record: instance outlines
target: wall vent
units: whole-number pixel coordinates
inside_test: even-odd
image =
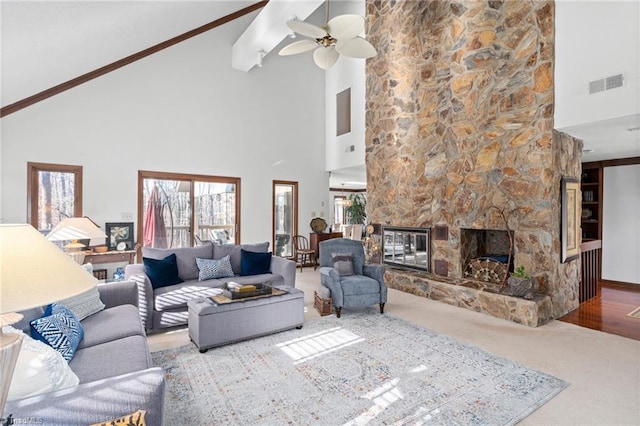
[[[600,79],[589,82],[589,94],[592,94],[621,87],[623,86],[624,77],[622,73],[615,75]]]

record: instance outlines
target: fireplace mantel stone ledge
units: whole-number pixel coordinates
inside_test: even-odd
[[[427,273],[394,268],[387,268],[385,275],[385,280],[387,287],[448,304],[533,327],[542,325],[553,319],[551,298],[547,295],[536,294],[532,300],[501,294],[491,287],[493,285],[473,281],[443,277]]]

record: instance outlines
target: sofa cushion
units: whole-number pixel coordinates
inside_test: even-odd
[[[79,380],[60,353],[46,344],[36,340],[19,330],[9,327],[5,327],[2,332],[22,334],[23,338],[22,344],[12,378],[7,399],[9,401],[37,395],[77,385]]]
[[[78,350],[75,356],[69,364],[74,373],[78,376],[80,383],[86,383],[92,381],[138,371],[146,369],[152,366],[152,363],[145,336],[136,335],[88,347]]]
[[[59,352],[65,360],[70,361],[74,356],[76,350],[84,334],[83,328],[80,322],[70,310],[63,305],[55,303],[46,308],[44,317],[36,319],[31,322],[31,333],[32,337],[47,344]]]
[[[197,281],[193,280],[177,285],[159,288],[154,291],[154,303],[156,311],[164,311],[187,307],[187,301],[193,298],[198,298],[212,296],[217,292],[214,289],[222,287],[224,284],[219,280],[214,279],[205,281]]]
[[[196,257],[203,258],[212,258],[212,243],[207,243],[200,246],[165,249],[146,247],[141,248],[143,257],[159,260],[171,254],[175,254],[176,256],[179,277],[183,280],[194,280],[198,278],[199,272],[196,263]]]
[[[270,252],[254,252],[241,249],[241,268],[240,275],[242,276],[255,275],[269,273],[270,269],[272,253]]]
[[[196,258],[196,261],[199,271],[198,281],[203,281],[216,278],[221,278],[234,276],[234,275],[230,261],[230,256],[225,256],[220,259],[210,259]]]
[[[177,262],[175,254],[171,254],[162,259],[156,259],[143,257],[143,263],[145,268],[145,272],[149,278],[154,289],[177,284],[182,283],[184,280],[179,277]]]
[[[140,321],[138,310],[134,305],[119,305],[114,307],[106,309],[89,317],[82,321],[84,332],[84,336],[77,349],[81,349],[126,337],[136,335],[146,335]]]
[[[269,242],[262,243],[237,245],[233,244],[217,245],[213,246],[213,259],[219,259],[229,254],[234,275],[240,275],[241,269],[241,251],[242,249],[253,252],[267,252],[269,246]]]

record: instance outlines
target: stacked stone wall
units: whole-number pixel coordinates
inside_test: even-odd
[[[564,289],[567,280],[576,281],[575,266],[560,265],[559,191],[561,175],[579,176],[580,159],[574,142],[564,147],[553,136],[553,94],[554,5],[552,1],[451,1],[389,1],[367,0],[368,38],[378,49],[378,56],[367,60],[366,147],[368,218],[373,222],[398,226],[427,227],[442,224],[449,226],[449,240],[432,242],[432,260],[447,261],[449,277],[462,277],[460,229],[507,229],[499,209],[505,211],[515,236],[515,263],[541,279],[543,294],[553,297],[553,318],[569,311],[574,304],[572,292]]]

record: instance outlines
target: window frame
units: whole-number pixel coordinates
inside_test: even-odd
[[[292,233],[291,237],[298,235],[298,216],[299,212],[298,199],[298,181],[274,180],[272,182],[272,239],[271,244],[272,250],[275,254],[276,242],[276,217],[275,213],[276,201],[276,187],[280,185],[285,186],[292,186],[292,202],[294,210],[292,216]]]
[[[82,194],[83,188],[83,166],[50,163],[28,162],[27,165],[27,221],[35,228],[39,230],[38,222],[39,212],[38,198],[39,190],[39,172],[51,172],[72,173],[75,175],[74,180],[74,217],[79,217],[83,216],[83,198]]]
[[[151,171],[139,170],[138,175],[137,206],[138,210],[137,215],[137,241],[143,242],[143,218],[145,206],[143,204],[144,180],[147,179],[186,181],[190,182],[191,189],[190,194],[191,211],[190,224],[190,232],[191,246],[194,246],[195,240],[194,234],[195,216],[194,183],[197,182],[222,183],[234,184],[236,189],[236,214],[235,235],[235,244],[239,244],[241,240],[241,178],[235,177],[230,177],[206,175]],[[141,251],[138,252],[139,258],[141,258]],[[140,251],[142,246],[140,244]]]

